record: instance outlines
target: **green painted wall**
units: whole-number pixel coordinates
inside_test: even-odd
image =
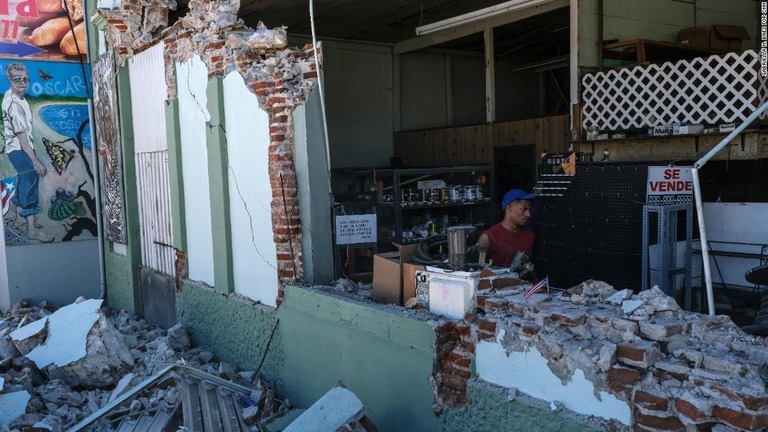
[[[511,401],[507,399],[506,395],[499,389],[492,388],[490,384],[471,382],[469,388],[473,403],[466,408],[455,410],[446,410],[441,418],[441,431],[446,432],[487,431],[506,432],[543,432],[562,431],[575,432],[600,431],[604,428],[587,425],[569,416],[551,412],[547,403],[533,400],[524,396],[520,396]]]
[[[280,327],[285,353],[285,368],[280,378],[288,398],[298,406],[309,406],[340,381],[360,398],[373,422],[383,431],[434,431],[439,429],[439,419],[432,414],[432,395],[428,379],[432,372],[435,331],[429,323],[413,319],[405,319],[396,308],[373,307],[370,303],[358,303],[345,299],[341,300],[322,292],[288,286],[285,290],[285,301],[279,309]]]
[[[134,295],[135,273],[129,259],[126,256],[108,252],[105,252],[105,277],[107,288],[107,301],[110,307],[116,310],[124,310],[136,313],[134,301],[135,301]]]
[[[274,309],[234,296],[227,296],[217,292],[210,288],[187,280],[181,292],[177,293],[176,302],[177,321],[187,328],[195,343],[215,353],[222,360],[236,364],[246,370],[257,370],[271,334],[276,324],[278,315]],[[284,357],[282,349],[283,344],[279,328],[275,333],[262,368],[261,372],[267,380],[272,381],[283,371]]]
[[[473,402],[471,406],[461,409],[447,409],[438,417],[432,410],[433,396],[429,382],[434,366],[435,328],[426,314],[340,297],[326,291],[289,286],[285,287],[285,301],[278,310],[245,301],[236,296],[225,296],[208,287],[187,282],[176,298],[177,320],[188,329],[194,341],[215,353],[222,360],[232,362],[247,370],[256,370],[273,328],[279,319],[278,327],[261,371],[269,382],[274,383],[280,396],[289,399],[294,406],[307,408],[341,381],[361,399],[368,415],[381,431],[438,431],[453,432],[476,431],[600,431],[577,417],[549,411],[549,404],[521,396],[509,402],[504,391],[485,383],[471,383],[469,388]]]

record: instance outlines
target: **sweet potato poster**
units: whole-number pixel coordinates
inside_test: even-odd
[[[83,6],[81,0],[0,0],[0,58],[23,58],[45,60],[72,61],[80,61],[86,52],[86,45]]]

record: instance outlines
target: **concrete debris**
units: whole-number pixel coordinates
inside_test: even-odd
[[[269,29],[260,21],[254,31],[234,32],[230,33],[227,39],[227,44],[234,49],[246,49],[257,50],[285,48],[288,43],[286,28]]]
[[[644,304],[644,300],[635,299],[631,300],[626,300],[621,303],[621,309],[623,313],[628,315],[631,314],[640,308]]]
[[[595,281],[587,281],[533,306],[523,300],[520,293],[501,294],[501,289],[479,290],[476,301],[477,313],[463,321],[469,335],[477,334],[476,342],[497,343],[508,353],[536,350],[543,356],[550,371],[564,382],[573,380],[577,370],[594,385],[595,393],[605,392],[628,404],[632,411],[631,427],[635,430],[728,430],[748,431],[768,430],[768,392],[766,388],[768,373],[768,340],[745,333],[726,316],[709,316],[682,310],[676,302],[656,287],[636,294],[624,291],[616,292],[606,284]],[[501,331],[504,337],[495,337]]]
[[[220,370],[229,374],[234,368],[230,366],[221,367],[214,354],[199,347],[194,347],[182,343],[190,338],[182,326],[174,329],[172,336],[164,330],[150,325],[125,312],[111,314],[109,310],[96,308],[97,319],[90,318],[88,332],[82,329],[86,324],[63,321],[53,317],[60,311],[71,319],[70,313],[78,308],[65,306],[59,310],[42,302],[38,307],[14,305],[0,319],[0,382],[4,382],[0,392],[0,431],[64,431],[122,396],[139,383],[171,365],[182,362],[192,367],[218,375]],[[73,353],[83,354],[82,344],[77,350],[71,347],[50,353],[48,358],[51,363],[41,371],[36,362],[26,357],[17,349],[17,345],[28,346],[27,355],[49,342],[61,322],[66,322],[73,334],[76,329],[79,335],[78,341],[86,341],[85,355],[68,366],[57,367],[55,362],[76,357]],[[151,412],[162,412],[163,408],[178,403],[179,391],[166,385],[141,395],[133,406],[133,412],[128,406],[117,415],[127,416]],[[234,375],[235,380],[249,383],[254,380],[254,373],[240,372]],[[109,367],[95,364],[96,359],[111,365],[133,365],[114,369],[113,377],[106,379]],[[94,313],[92,300],[74,304],[86,308],[85,317]],[[285,404],[279,401],[270,403],[277,408]],[[18,339],[13,341],[11,333]]]
[[[180,324],[176,324],[168,330],[167,341],[169,347],[175,351],[183,351],[189,349],[191,346],[191,341],[186,330],[184,326]]]
[[[34,362],[39,369],[46,371],[51,378],[61,378],[72,386],[81,386],[87,388],[114,386],[119,376],[134,366],[133,360],[121,336],[100,312],[102,300],[88,300],[62,307],[51,315],[20,328],[9,335],[21,353]]]
[[[605,302],[614,305],[620,305],[626,300],[630,299],[633,294],[633,291],[629,289],[625,289],[617,292],[605,299]]]
[[[336,431],[372,431],[376,429],[365,416],[362,403],[354,393],[343,387],[337,386],[330,390],[285,429],[284,432],[313,432]]]

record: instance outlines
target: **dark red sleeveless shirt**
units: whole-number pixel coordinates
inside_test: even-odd
[[[492,261],[493,266],[502,267],[506,267],[510,265],[515,256],[518,251],[522,251],[530,258],[534,241],[534,233],[528,230],[521,228],[515,233],[511,232],[500,223],[498,223],[484,232],[489,237],[489,250],[487,254],[487,259]]]

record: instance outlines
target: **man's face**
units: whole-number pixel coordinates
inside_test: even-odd
[[[29,80],[28,73],[23,70],[13,70],[9,72],[9,79],[11,87],[14,92],[19,95],[24,94],[29,86]]]
[[[516,200],[506,208],[506,213],[511,221],[518,226],[524,226],[527,222],[531,215],[531,201],[527,200]]]

